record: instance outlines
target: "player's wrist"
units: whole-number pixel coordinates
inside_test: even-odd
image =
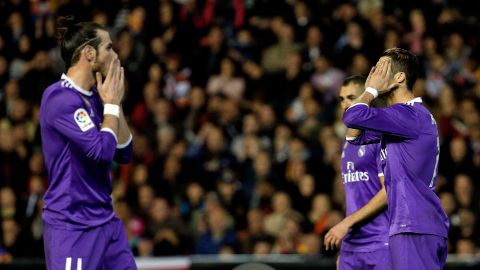
[[[372,87],[368,87],[365,89],[365,93],[366,92],[370,93],[373,97],[373,98],[377,98],[379,93],[378,94],[378,90]]]
[[[104,110],[103,114],[106,115],[110,115],[114,116],[118,118],[120,117],[120,106],[116,104],[107,103],[105,104],[104,105]]]

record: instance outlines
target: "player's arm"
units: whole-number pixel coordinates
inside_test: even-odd
[[[417,118],[413,109],[409,105],[397,104],[384,108],[371,108],[370,105],[377,95],[391,91],[396,85],[390,85],[387,78],[391,78],[391,60],[387,59],[381,59],[371,71],[365,84],[366,88],[365,92],[353,101],[353,105],[348,108],[344,114],[343,120],[348,128],[366,130],[370,130],[379,133],[408,138],[415,138],[418,133],[418,124],[415,120]]]
[[[54,129],[68,139],[71,147],[77,149],[87,157],[97,162],[110,163],[113,159],[118,141],[120,109],[119,105],[124,93],[124,75],[123,68],[121,68],[119,60],[115,59],[110,64],[108,74],[103,82],[100,73],[96,74],[98,92],[104,103],[104,116],[100,131],[97,129],[95,124],[88,114],[83,101],[79,98],[77,94],[70,91],[60,91],[55,96],[51,97],[50,104],[54,104],[47,113],[47,119],[51,122]]]
[[[104,103],[104,122],[101,128],[112,128],[112,126],[105,127],[105,125],[116,125],[113,130],[118,139],[115,153],[114,160],[120,163],[126,163],[130,161],[132,154],[132,136],[120,104],[125,90],[124,75],[124,70],[120,65],[120,61],[117,58],[110,63],[108,74],[103,82],[102,77],[100,73],[96,72],[97,87],[100,97]]]
[[[416,113],[411,106],[403,104],[395,104],[395,105],[383,108],[370,108],[370,106],[360,105],[350,107],[345,113],[343,119],[344,123],[350,128],[369,130],[378,133],[407,138],[417,138],[419,129]]]
[[[117,143],[114,159],[117,162],[122,164],[127,163],[131,160],[133,151],[132,142],[133,137],[130,130],[124,114],[122,109],[120,112],[119,124],[119,128],[118,145]]]
[[[387,197],[385,188],[384,183],[384,179],[383,175],[379,176],[382,187],[378,192],[368,203],[358,210],[350,215],[346,217],[339,223],[330,229],[327,233],[325,237],[324,244],[326,246],[326,250],[337,248],[339,247],[342,240],[348,232],[350,228],[365,221],[371,217],[375,215],[384,210],[387,205]]]
[[[380,142],[382,134],[378,132],[375,132],[371,130],[363,130],[347,128],[346,140],[350,143],[356,145],[362,145],[376,143]]]
[[[47,111],[45,116],[50,127],[62,135],[65,139],[69,141],[70,147],[85,155],[86,157],[98,162],[107,163],[112,162],[117,142],[116,127],[118,122],[113,116],[104,118],[104,123],[99,131],[94,122],[89,116],[87,108],[84,107],[84,103],[78,95],[72,91],[59,91],[56,94],[51,96],[49,102],[52,106]]]

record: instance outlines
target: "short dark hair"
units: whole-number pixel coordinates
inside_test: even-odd
[[[395,74],[399,72],[405,73],[406,79],[406,83],[409,90],[412,90],[418,76],[419,64],[417,56],[411,52],[407,50],[399,48],[391,48],[386,50],[382,54],[382,56],[388,57],[392,59],[392,73]]]
[[[102,26],[93,22],[82,22],[74,23],[74,16],[64,16],[57,19],[57,40],[60,46],[62,58],[65,62],[67,69],[78,62],[80,56],[80,52],[86,45],[90,45],[97,50],[101,40],[97,34],[97,30],[107,30]]]
[[[366,79],[364,76],[358,75],[353,75],[344,79],[342,85],[343,87],[347,86],[351,84],[360,84],[358,85],[364,86]]]

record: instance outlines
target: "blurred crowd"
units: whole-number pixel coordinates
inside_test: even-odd
[[[418,55],[422,69],[414,90],[415,94],[422,97],[439,124],[441,151],[437,192],[450,219],[449,252],[467,256],[479,253],[480,244],[480,198],[479,194],[480,144],[480,21],[480,2],[464,0],[450,1],[439,0],[393,1],[371,0],[342,1],[324,0],[101,0],[0,0],[0,262],[22,257],[43,257],[42,236],[42,197],[49,183],[43,163],[39,130],[39,105],[43,89],[59,79],[64,69],[55,37],[56,16],[72,14],[77,21],[92,20],[107,27],[127,76],[127,89],[123,106],[134,134],[134,159],[130,165],[112,165],[113,190],[112,195],[116,213],[125,224],[130,243],[135,255],[140,257],[174,255],[252,253],[260,256],[271,253],[298,254],[315,257],[335,255],[322,249],[322,238],[329,229],[343,218],[345,205],[339,165],[345,128],[341,120],[342,112],[337,100],[338,88],[345,77],[351,75],[367,75],[383,50],[392,47],[406,48]]]

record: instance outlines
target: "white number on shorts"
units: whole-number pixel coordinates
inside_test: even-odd
[[[72,257],[67,257],[66,259],[65,270],[71,270],[72,261]],[[82,270],[82,258],[77,258],[77,270]]]

